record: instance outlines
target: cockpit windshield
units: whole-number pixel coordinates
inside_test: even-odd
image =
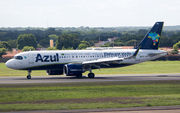
[[[21,56],[14,56],[13,59],[22,60],[24,58]]]

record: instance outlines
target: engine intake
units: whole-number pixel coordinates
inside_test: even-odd
[[[71,76],[82,75],[83,72],[82,65],[76,64],[66,64],[63,69],[64,70],[64,74],[67,76]]]

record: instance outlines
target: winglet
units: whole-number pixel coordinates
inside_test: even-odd
[[[125,59],[131,59],[131,58],[135,59],[141,47],[141,44],[137,49],[133,55]]]

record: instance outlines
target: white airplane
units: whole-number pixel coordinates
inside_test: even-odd
[[[75,76],[79,78],[82,77],[82,73],[89,71],[88,77],[93,79],[95,75],[96,74],[92,73],[92,69],[109,68],[121,67],[135,64],[155,59],[166,55],[167,53],[166,51],[158,50],[162,31],[163,25],[164,22],[156,22],[152,28],[137,47],[133,49],[129,49],[109,50],[105,50],[101,49],[97,50],[67,50],[45,51],[32,51],[24,52],[17,54],[11,59],[7,61],[5,65],[9,68],[13,69],[22,70],[27,70],[28,72],[27,79],[31,79],[31,71],[34,70],[46,70],[47,74],[50,75],[60,75],[64,73],[67,76]]]

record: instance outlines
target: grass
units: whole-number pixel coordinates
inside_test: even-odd
[[[133,107],[146,106],[163,106],[176,105],[180,105],[180,81],[135,81],[131,82],[113,82],[91,83],[72,83],[36,84],[0,84],[0,111],[9,111],[30,110],[46,110],[69,109],[86,109],[109,108]],[[97,98],[105,98],[100,101],[94,102],[80,102],[76,101],[68,102],[68,99],[78,99],[76,100],[84,99],[88,99],[92,99]],[[120,97],[119,101],[107,101],[103,102],[106,98],[110,98],[111,97]],[[54,102],[46,103],[47,100],[58,100],[57,104]],[[44,102],[39,103],[36,101],[41,101],[44,100]],[[65,98],[67,101],[62,102]],[[15,102],[17,103],[10,103]]]
[[[180,73],[180,61],[150,61],[146,62],[130,66],[118,68],[105,69],[97,70],[93,70],[93,71],[96,75],[109,74],[145,74],[162,73]],[[15,70],[7,68],[4,63],[0,63],[0,76],[25,76],[27,75],[27,71]],[[32,76],[42,76],[46,75],[46,74],[45,70],[39,70],[37,71],[32,71]],[[89,73],[87,72],[83,74],[86,75]]]
[[[87,109],[110,108],[135,107],[150,106],[161,106],[180,105],[180,81],[136,81],[130,82],[111,82],[89,83],[68,83],[34,84],[0,84],[0,112],[5,111],[10,111],[43,110],[80,109]],[[96,75],[107,74],[141,74],[164,73],[180,73],[180,61],[150,61],[139,64],[126,67],[109,69],[93,70]],[[15,70],[10,69],[6,67],[4,63],[0,63],[0,76],[27,76],[27,71]],[[86,99],[92,99],[105,98],[105,99],[115,97],[121,98],[117,101],[110,101],[102,102],[104,101],[91,102],[87,102]],[[46,75],[45,71],[33,71],[31,76],[41,76]],[[86,100],[83,102],[75,102],[77,101],[69,102],[60,102],[64,99],[75,99],[79,100],[84,99]],[[54,102],[48,103],[47,100],[58,100],[57,104]],[[85,76],[88,73],[84,73]],[[39,103],[38,101],[44,101]]]

